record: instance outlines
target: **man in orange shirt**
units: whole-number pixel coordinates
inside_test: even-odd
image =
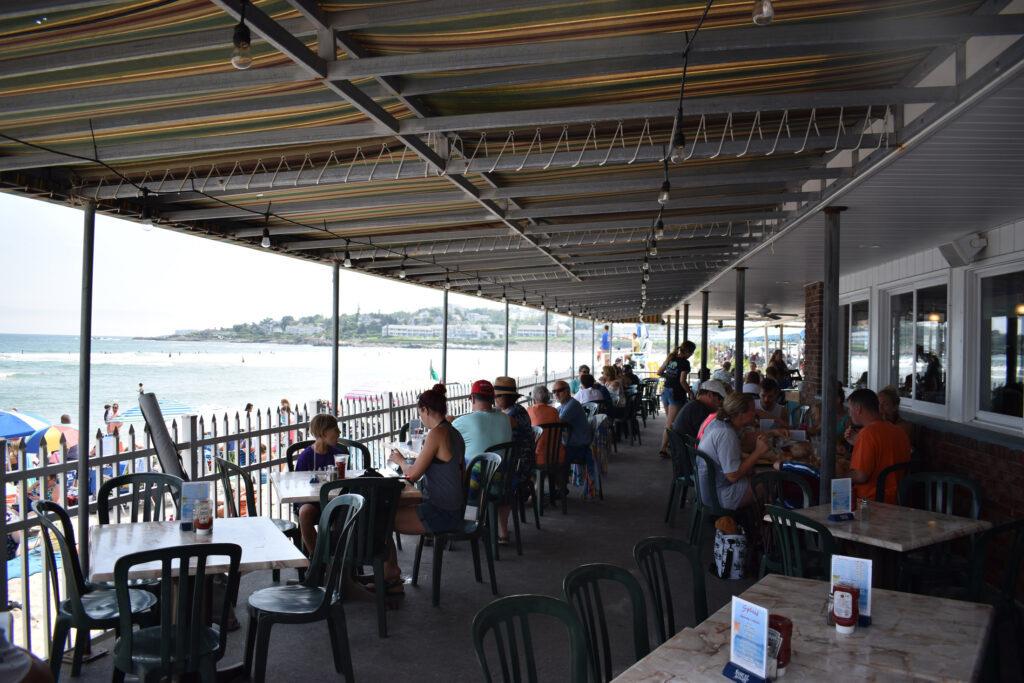
[[[855,496],[875,500],[877,479],[880,472],[887,467],[910,459],[911,443],[905,432],[895,425],[881,418],[877,394],[869,389],[860,389],[853,392],[848,399],[849,418],[853,425],[847,428],[845,436],[847,441],[854,444],[850,474],[854,487]],[[896,504],[899,477],[889,477],[886,483],[884,502]]]

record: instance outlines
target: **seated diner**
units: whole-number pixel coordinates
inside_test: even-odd
[[[295,471],[315,471],[335,465],[335,455],[348,453],[347,449],[337,446],[340,433],[337,418],[328,414],[321,413],[314,416],[310,424],[310,432],[316,438],[315,442],[300,453],[295,464]],[[312,554],[316,544],[317,533],[316,526],[319,521],[321,512],[319,503],[309,503],[297,504],[300,532],[307,554]]]

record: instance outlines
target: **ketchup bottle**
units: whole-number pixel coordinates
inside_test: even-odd
[[[860,614],[858,606],[860,590],[858,587],[845,584],[837,584],[833,590],[833,615],[837,632],[841,634],[853,634]]]

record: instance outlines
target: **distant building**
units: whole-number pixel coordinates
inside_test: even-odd
[[[301,335],[312,335],[322,333],[324,329],[324,326],[319,324],[294,324],[287,326],[284,330],[286,334]]]
[[[440,325],[418,325],[396,324],[390,324],[382,326],[382,336],[387,337],[416,338],[441,338],[442,328]]]
[[[544,325],[521,325],[516,328],[515,336],[522,338],[544,338]],[[548,337],[551,338],[568,334],[568,328],[563,325],[550,325],[548,329]]]

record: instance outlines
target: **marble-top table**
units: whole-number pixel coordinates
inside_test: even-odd
[[[90,526],[91,565],[89,575],[91,582],[114,581],[114,566],[117,560],[126,555],[144,550],[200,543],[235,543],[242,547],[240,567],[241,572],[265,569],[282,569],[308,566],[308,560],[289,538],[282,534],[268,517],[240,517],[236,518],[215,518],[211,535],[198,535],[192,531],[180,531],[180,521],[164,521]],[[131,578],[160,578],[160,568],[157,563],[135,566],[130,573]],[[213,558],[208,567],[209,572],[227,572],[229,562],[226,558]]]
[[[311,483],[312,471],[271,471],[269,477],[272,485],[276,490],[280,502],[285,504],[319,502],[321,483]],[[346,479],[359,478],[366,470],[351,469],[346,471]],[[398,474],[393,468],[387,467],[380,471],[383,476],[398,478]],[[419,495],[418,490],[407,486],[407,491],[403,492],[403,497],[410,495]]]
[[[985,531],[993,525],[988,521],[948,515],[907,507],[871,501],[869,505],[869,521],[861,521],[859,511],[853,521],[829,522],[830,504],[820,505],[793,511],[826,526],[834,537],[879,547],[899,552],[904,552],[964,536]]]
[[[946,681],[978,680],[991,624],[992,608],[988,605],[875,589],[873,598],[872,625],[849,635],[840,635],[826,621],[827,582],[769,575],[743,593],[740,597],[793,620],[792,659],[781,682],[844,680],[900,681],[911,680]],[[722,671],[729,658],[730,606],[729,602],[695,628],[684,629],[614,680],[618,683],[661,683],[699,681],[719,682],[725,680]]]

